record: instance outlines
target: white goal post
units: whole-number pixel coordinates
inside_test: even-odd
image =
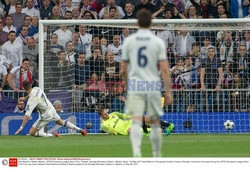
[[[249,58],[250,51],[249,47],[250,39],[250,18],[243,18],[241,19],[154,19],[152,29],[157,36],[167,36],[167,34],[158,34],[159,32],[166,31],[172,34],[171,41],[167,42],[170,48],[166,49],[167,56],[172,56],[170,64],[173,69],[181,59],[184,65],[189,55],[193,61],[193,65],[196,65],[196,55],[194,51],[187,52],[185,56],[179,54],[177,48],[178,44],[176,42],[182,31],[187,31],[194,40],[192,45],[196,44],[199,38],[198,46],[199,46],[198,52],[200,64],[199,67],[194,66],[194,69],[188,70],[183,66],[181,71],[178,72],[172,71],[172,82],[175,86],[172,85],[174,96],[174,104],[169,108],[164,108],[165,112],[163,119],[176,124],[175,132],[181,133],[250,133],[250,116],[246,113],[250,111],[250,88],[249,77],[240,77],[242,82],[244,82],[244,86],[238,87],[234,81],[236,73],[242,76],[242,72],[237,71],[230,73],[230,80],[227,76],[229,75],[226,68],[231,64],[237,60],[235,65],[240,64],[236,56],[240,56],[239,49],[244,40],[245,45],[248,50],[246,53]],[[137,20],[134,19],[130,20],[39,20],[39,88],[46,90],[45,86],[47,79],[45,73],[47,68],[45,58],[45,39],[51,36],[55,29],[51,27],[68,26],[76,26],[83,25],[95,27],[107,27],[111,29],[118,28],[120,29],[125,28],[131,29],[130,33],[136,32],[136,24]],[[223,74],[223,81],[229,81],[230,87],[228,83],[218,82],[222,86],[221,91],[217,93],[213,87],[207,88],[202,93],[198,84],[200,83],[199,77],[201,64],[207,56],[207,51],[203,55],[201,49],[204,45],[204,42],[207,37],[212,46],[216,48],[217,56],[222,60]],[[92,123],[95,129],[89,129],[89,133],[99,133],[100,124],[100,120],[97,114],[92,111],[82,111],[82,105],[72,105],[73,109],[69,109],[70,114],[76,115],[74,119],[80,127],[85,128],[88,123]],[[196,87],[190,88],[186,83],[185,76],[189,77],[191,82],[191,75],[186,75],[192,73],[193,70],[197,71]],[[229,32],[233,38],[232,42],[236,44],[231,49],[223,44],[226,40],[225,33]],[[235,122],[235,127],[229,131],[224,128],[224,123],[227,119]],[[246,74],[249,76],[250,59],[247,58]],[[50,27],[50,35],[48,36],[45,27]],[[246,41],[242,35],[246,33],[249,37]],[[72,104],[77,100],[83,100],[81,99],[72,99]],[[233,53],[234,58],[230,57],[229,53]],[[70,89],[69,92],[73,94],[75,91]],[[75,76],[73,72],[68,78]],[[61,133],[70,133],[63,130]],[[49,90],[59,90],[58,89],[46,89]],[[53,81],[53,76],[49,78]],[[101,37],[99,34],[95,36]],[[207,32],[206,37],[204,32]],[[215,63],[216,67],[219,64]],[[76,110],[74,107],[78,107]],[[111,101],[109,104],[112,105]]]

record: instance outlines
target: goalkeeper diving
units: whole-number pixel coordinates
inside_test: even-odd
[[[108,113],[106,109],[99,109],[98,112],[99,116],[102,118],[101,125],[101,129],[105,132],[115,135],[129,135],[130,129],[133,123],[132,116],[130,115],[118,112],[113,112],[109,114]],[[165,127],[166,129],[166,136],[167,136],[172,132],[174,128],[174,124],[166,122],[161,120],[160,122],[162,130],[164,130]],[[145,135],[150,133],[150,123],[147,117],[145,115],[143,118],[143,123],[142,128],[143,132]]]

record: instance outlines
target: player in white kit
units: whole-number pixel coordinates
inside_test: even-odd
[[[133,124],[130,130],[130,139],[132,144],[133,156],[136,157],[141,157],[141,146],[142,136],[141,129],[144,110],[150,118],[151,128],[150,139],[152,143],[153,155],[155,157],[161,157],[161,143],[162,139],[160,124],[160,117],[163,113],[161,105],[161,81],[158,75],[158,63],[160,67],[164,84],[166,90],[165,95],[167,105],[172,103],[172,98],[170,78],[170,71],[165,50],[165,46],[164,42],[150,31],[152,24],[150,11],[143,9],[137,13],[138,25],[139,29],[136,33],[131,35],[125,40],[122,50],[121,75],[126,82],[128,96],[127,105],[127,113],[133,114]]]
[[[29,134],[32,136],[36,136],[47,137],[51,136],[51,134],[44,133],[41,129],[43,129],[45,125],[52,121],[60,125],[65,126],[71,129],[79,131],[84,137],[87,136],[87,131],[76,126],[70,122],[65,120],[63,120],[60,118],[51,102],[47,99],[47,97],[43,91],[38,87],[36,87],[32,88],[30,83],[26,80],[22,82],[22,85],[24,89],[28,94],[26,97],[22,97],[18,100],[27,100],[28,98],[27,104],[25,109],[26,111],[23,121],[20,127],[16,132],[15,134],[19,134],[22,130],[24,126],[25,126],[31,115],[34,109],[36,108],[40,115],[38,120],[35,122],[30,130]],[[59,134],[55,133],[56,136],[59,137]]]

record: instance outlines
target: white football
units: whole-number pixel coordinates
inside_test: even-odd
[[[235,125],[233,121],[229,120],[227,120],[224,122],[224,126],[226,130],[232,130],[233,129]]]

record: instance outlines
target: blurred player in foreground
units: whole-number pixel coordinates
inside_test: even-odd
[[[106,132],[110,134],[117,135],[129,135],[131,126],[133,122],[132,117],[131,115],[125,114],[118,112],[113,112],[109,114],[108,113],[106,109],[99,109],[98,112],[99,116],[102,118],[101,125],[101,129]],[[171,123],[166,122],[161,120],[160,123],[162,130],[165,128],[166,128],[166,136],[167,136],[173,131],[174,127],[175,126]],[[149,124],[150,124],[148,117],[143,116],[143,122],[142,129],[144,134],[146,135],[150,133],[151,129]]]
[[[26,80],[22,82],[23,89],[27,92],[28,96],[19,98],[19,100],[27,100],[28,98],[27,104],[25,109],[26,111],[23,121],[20,127],[16,132],[16,135],[20,133],[28,121],[31,115],[33,110],[36,108],[38,111],[40,115],[39,114],[39,119],[35,122],[30,130],[29,134],[32,136],[48,137],[52,136],[52,134],[44,133],[44,132],[39,129],[41,129],[51,121],[53,121],[58,124],[80,132],[84,137],[87,136],[87,131],[76,126],[70,122],[66,120],[62,120],[56,111],[52,104],[47,98],[44,92],[38,87],[36,87],[32,88],[30,83]],[[60,135],[56,132],[55,131],[55,136],[60,137]]]
[[[141,157],[141,152],[142,134],[141,129],[143,121],[143,115],[145,110],[150,120],[151,131],[150,134],[150,138],[152,146],[153,157],[161,157],[161,152],[162,138],[160,124],[160,116],[164,115],[161,106],[161,88],[154,87],[159,83],[161,84],[158,71],[158,63],[161,70],[165,90],[166,88],[165,96],[167,104],[172,104],[172,99],[169,64],[167,60],[166,51],[164,42],[150,31],[152,24],[152,14],[148,10],[142,9],[136,14],[138,30],[137,32],[127,37],[123,45],[122,50],[121,72],[123,79],[127,84],[127,109],[126,113],[133,115],[133,123],[130,129],[130,138],[132,146],[133,156],[136,157]],[[147,89],[141,85],[143,83],[153,83],[154,88]]]

